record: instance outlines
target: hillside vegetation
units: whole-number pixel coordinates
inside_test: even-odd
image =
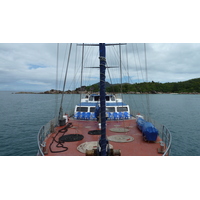
[[[186,81],[180,82],[162,83],[151,81],[153,82],[134,83],[135,84],[123,83],[122,85],[120,84],[108,84],[110,83],[106,82],[106,91],[109,92],[120,93],[118,92],[127,93],[200,93],[200,78],[195,78],[197,79],[193,79]],[[98,92],[99,90],[99,83],[97,83],[90,86],[83,86],[86,91]],[[77,87],[76,91],[81,89]]]

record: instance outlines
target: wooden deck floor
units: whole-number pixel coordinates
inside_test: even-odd
[[[98,141],[101,135],[89,135],[87,131],[95,130],[99,130],[98,121],[90,121],[78,120],[70,119],[69,121],[72,125],[68,130],[68,131],[64,133],[60,132],[58,134],[59,129],[63,128],[65,126],[55,128],[55,133],[51,134],[46,140],[46,151],[45,155],[50,156],[85,156],[85,154],[77,150],[78,146],[86,142],[94,141]],[[125,135],[130,136],[134,138],[134,140],[130,142],[118,142],[108,141],[113,147],[113,149],[121,149],[121,156],[162,156],[158,152],[158,148],[160,148],[160,137],[158,137],[156,142],[146,142],[143,140],[142,133],[138,130],[135,119],[131,119],[129,120],[107,121],[106,131],[107,137],[114,135]],[[63,143],[63,146],[68,148],[68,150],[64,151],[66,149],[62,147],[56,147],[58,139],[63,135],[74,134],[80,134],[85,137],[80,141],[71,142],[67,142]],[[123,127],[129,130],[123,133],[113,131],[113,128],[123,128]],[[51,147],[51,150],[48,148]],[[50,152],[53,151],[54,153]],[[52,139],[55,138],[55,140]],[[64,152],[58,152],[62,151]]]

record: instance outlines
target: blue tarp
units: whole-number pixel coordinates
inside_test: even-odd
[[[144,140],[151,141],[156,141],[158,135],[158,131],[154,126],[152,123],[148,122],[143,119],[139,117],[137,120],[137,125],[139,129],[140,129],[143,134],[143,137],[146,139]]]
[[[97,103],[95,110],[95,116],[96,118],[99,117],[100,108],[98,104]]]

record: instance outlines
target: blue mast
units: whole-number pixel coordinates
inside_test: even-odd
[[[108,142],[106,138],[106,125],[105,106],[106,108],[105,99],[106,96],[105,91],[105,76],[106,66],[105,68],[106,62],[106,54],[105,43],[99,43],[99,52],[100,58],[99,56],[100,62],[100,105],[101,111],[100,109],[101,115],[101,137],[99,143],[101,150],[100,155],[102,156],[106,156],[107,154],[106,149],[106,145],[107,147]]]

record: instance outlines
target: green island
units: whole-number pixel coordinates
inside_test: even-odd
[[[115,84],[111,84],[107,82],[106,83],[106,92],[115,93],[136,94],[148,94],[146,93],[153,94],[173,93],[184,94],[200,94],[200,78],[196,78],[190,80],[179,82],[172,82],[162,83],[151,81],[153,82],[148,82],[129,84],[131,83]],[[74,90],[69,90],[64,92],[66,94],[76,94],[92,92],[99,92],[99,83],[98,83],[88,86],[84,86],[77,88]],[[62,92],[63,91],[52,89],[51,90],[43,92],[35,93],[37,92],[17,92],[14,94],[61,94]]]

